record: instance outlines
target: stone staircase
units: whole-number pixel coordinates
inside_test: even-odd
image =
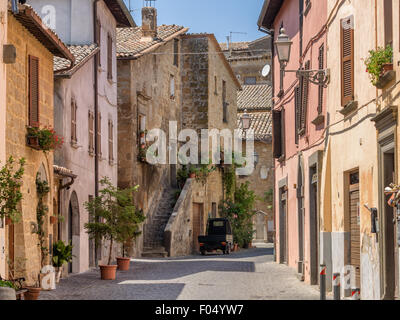
[[[173,211],[173,206],[175,202],[175,194],[176,190],[172,188],[166,188],[163,192],[161,197],[153,214],[148,221],[145,226],[144,235],[144,246],[142,254],[142,257],[150,258],[151,257],[167,257],[168,255],[164,247],[164,231],[166,226]]]

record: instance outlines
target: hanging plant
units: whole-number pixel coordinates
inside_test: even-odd
[[[0,219],[4,218],[9,219],[14,223],[19,221],[21,216],[21,212],[17,208],[23,196],[20,190],[22,183],[22,179],[24,172],[24,167],[26,162],[24,158],[22,158],[18,161],[19,167],[14,169],[15,162],[14,158],[10,157],[0,171]]]
[[[37,228],[36,232],[39,241],[38,245],[41,251],[41,266],[43,267],[45,264],[45,260],[48,255],[49,250],[45,245],[46,243],[44,227],[45,217],[49,210],[48,206],[44,202],[44,198],[50,191],[49,185],[47,181],[42,181],[37,174],[36,181],[36,188],[38,197],[37,214]]]
[[[375,87],[379,80],[382,75],[386,70],[385,69],[387,65],[393,69],[392,60],[393,62],[393,48],[389,45],[385,48],[379,48],[376,50],[370,50],[368,58],[364,60],[366,67],[366,71],[370,76],[371,82]]]

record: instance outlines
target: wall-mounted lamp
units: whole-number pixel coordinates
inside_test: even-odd
[[[284,28],[281,28],[280,33],[275,43],[278,59],[280,63],[281,76],[280,79],[280,91],[278,95],[280,98],[283,94],[283,79],[286,72],[295,72],[298,78],[303,77],[308,81],[314,84],[319,85],[326,87],[329,81],[329,76],[330,74],[329,69],[313,70],[286,70],[286,66],[290,60],[291,48],[293,42],[291,41]]]

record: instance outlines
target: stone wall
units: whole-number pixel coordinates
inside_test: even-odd
[[[171,174],[175,170],[173,165],[163,164],[154,166],[138,161],[140,139],[139,135],[140,129],[139,116],[145,117],[145,128],[149,131],[153,129],[162,129],[168,136],[169,130],[169,121],[176,121],[179,133],[180,127],[181,84],[179,68],[173,64],[173,40],[155,50],[154,54],[145,55],[136,60],[118,60],[118,145],[118,155],[119,159],[118,168],[119,186],[123,188],[136,185],[140,186],[139,190],[135,195],[135,202],[139,208],[143,209],[150,222],[153,211],[155,211],[161,195],[164,189],[171,188],[174,184]],[[135,256],[140,256],[143,249],[143,235],[137,238],[135,248],[132,253]],[[175,80],[175,96],[171,98],[170,85],[171,75]]]
[[[37,235],[32,233],[32,223],[36,223],[36,208],[38,201],[35,182],[37,173],[42,171],[42,179],[46,178],[50,186],[50,192],[45,200],[49,208],[44,225],[44,229],[47,238],[52,232],[49,226],[49,217],[53,212],[53,199],[55,195],[53,185],[53,152],[46,153],[32,149],[26,146],[26,127],[28,123],[28,56],[32,55],[39,58],[39,63],[40,123],[44,126],[53,126],[53,55],[9,13],[8,18],[8,43],[15,45],[17,52],[17,63],[7,66],[7,105],[6,128],[6,154],[17,159],[22,157],[26,158],[26,164],[22,187],[23,199],[20,206],[23,216],[22,221],[7,229],[9,235],[10,228],[14,228],[14,255],[16,260],[21,260],[22,266],[26,271],[19,275],[27,277],[28,284],[32,284],[33,277],[39,273],[41,266]],[[7,241],[6,248],[9,256],[9,241]]]
[[[3,50],[0,50],[0,169],[4,163],[5,157],[5,143],[6,105],[6,66],[3,62]],[[0,22],[0,48],[3,48],[3,44],[7,44],[7,0],[0,0],[0,16],[4,17]],[[6,263],[5,250],[2,249],[5,248],[5,232],[4,223],[0,220],[0,276],[5,277],[5,269]]]

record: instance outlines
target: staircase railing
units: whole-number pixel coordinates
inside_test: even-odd
[[[175,206],[172,214],[168,222],[164,231],[164,245],[169,257],[185,256],[191,253],[191,242],[192,230],[191,226],[192,186],[195,181],[194,179],[188,179],[185,184],[185,185]]]

